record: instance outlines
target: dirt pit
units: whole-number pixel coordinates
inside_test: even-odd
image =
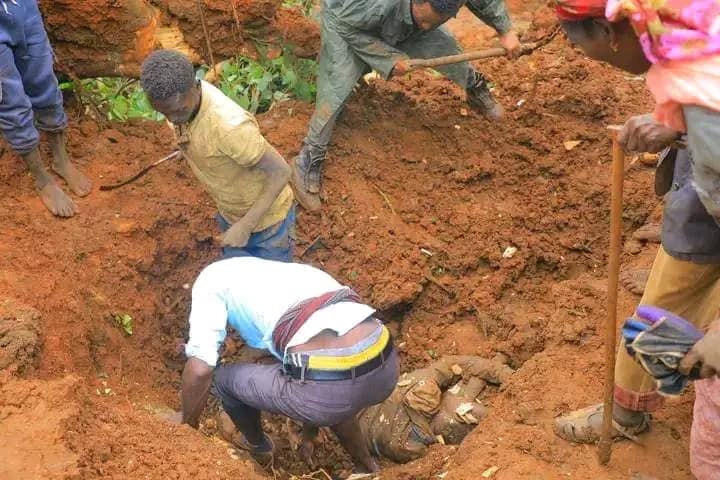
[[[644,446],[618,442],[609,468],[598,466],[594,447],[567,444],[552,434],[552,419],[559,414],[600,400],[603,370],[601,327],[604,311],[608,214],[609,141],[604,126],[648,110],[650,102],[643,83],[581,57],[560,36],[539,51],[511,63],[502,58],[477,65],[491,78],[508,119],[495,125],[467,112],[462,93],[448,81],[420,73],[392,82],[375,82],[355,95],[340,122],[327,165],[325,206],[320,216],[299,213],[297,258],[324,268],[382,310],[395,333],[406,372],[444,354],[506,354],[517,372],[504,389],[483,399],[490,413],[460,447],[434,446],[426,458],[403,466],[386,464],[381,479],[475,480],[495,466],[494,479],[627,479],[639,473],[662,479],[689,479],[688,446],[692,399],[689,394],[660,410]],[[0,245],[0,301],[11,299],[34,310],[40,336],[31,345],[32,361],[22,362],[22,376],[0,376],[0,455],[2,479],[104,478],[251,479],[273,477],[213,435],[212,404],[200,432],[160,422],[153,414],[161,407],[177,408],[182,360],[177,348],[185,337],[191,284],[200,270],[217,257],[213,206],[183,163],[165,164],[129,187],[76,200],[81,213],[68,221],[54,219],[44,210],[20,161],[4,149],[0,159],[0,219],[5,239]],[[171,137],[162,124],[124,124],[103,130],[70,109],[70,153],[98,184],[110,183],[172,150]],[[288,159],[297,153],[312,107],[308,105],[288,101],[259,118],[265,135]],[[652,193],[652,170],[638,161],[628,165],[624,215],[626,235],[656,215],[660,206]],[[292,452],[284,419],[265,419],[281,447],[276,478],[302,477],[314,471]],[[465,13],[450,25],[469,48],[487,44],[490,36]],[[320,451],[320,466],[336,476],[349,472],[348,459],[331,438]],[[624,265],[649,265],[654,246],[645,246],[635,255],[625,254]],[[536,6],[510,2],[519,24],[529,25]],[[134,334],[128,337],[113,321],[114,313],[133,316]],[[226,355],[256,358],[239,342],[230,340]],[[622,291],[622,313],[630,314],[639,298]],[[538,19],[547,21],[548,11],[538,10]],[[567,141],[581,142],[568,151]]]

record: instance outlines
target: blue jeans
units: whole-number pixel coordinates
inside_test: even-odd
[[[284,220],[261,231],[253,233],[250,237],[246,246],[242,247],[222,247],[223,258],[250,256],[271,260],[287,262],[291,262],[293,258],[294,239],[293,239],[296,216],[295,209],[295,205],[292,206]],[[216,216],[216,220],[222,232],[226,232],[231,226],[219,212]]]
[[[38,129],[58,133],[66,127],[67,120],[63,107],[62,95],[58,87],[58,83],[53,71],[53,54],[41,17],[36,0],[24,0],[15,4],[5,1],[9,14],[0,7],[0,131],[15,152],[22,155],[31,152],[39,143]]]

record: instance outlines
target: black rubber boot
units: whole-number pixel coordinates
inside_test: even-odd
[[[500,120],[503,116],[503,109],[495,100],[488,87],[487,82],[482,74],[475,72],[466,90],[467,96],[467,102],[472,109],[489,119],[494,120]]]
[[[319,195],[321,187],[322,172],[324,161],[324,152],[319,152],[304,144],[299,154],[294,160],[292,168],[291,185],[293,189],[297,200],[306,210],[312,211],[316,211],[320,209],[321,203]]]

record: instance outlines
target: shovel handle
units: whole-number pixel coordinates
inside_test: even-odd
[[[409,70],[415,70],[423,68],[432,68],[440,66],[449,65],[463,62],[490,58],[501,57],[507,55],[507,49],[500,47],[471,52],[428,59],[412,59],[407,62]],[[539,46],[539,41],[522,45],[521,50],[521,54],[527,53],[535,49]]]
[[[622,233],[623,188],[624,178],[625,155],[617,139],[617,130],[609,129],[612,140],[611,208],[607,303],[607,316],[605,322],[605,363],[606,367],[605,378],[603,420],[601,435],[598,450],[599,462],[604,465],[608,463],[611,457],[613,421],[615,356],[616,342],[617,307]]]

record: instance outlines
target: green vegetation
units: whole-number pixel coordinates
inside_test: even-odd
[[[238,57],[231,61],[223,64],[222,70],[219,74],[220,78],[219,87],[225,94],[247,110],[254,113],[267,111],[273,103],[280,102],[292,97],[309,102],[314,101],[316,90],[315,80],[317,64],[314,60],[298,59],[287,50],[282,55],[274,59],[267,59],[255,60],[245,57]]]
[[[81,89],[76,88],[75,82],[65,82],[60,85],[63,90],[74,90],[81,100],[86,106],[95,110],[99,114],[107,116],[108,120],[115,121],[126,121],[132,119],[143,119],[159,121],[165,119],[162,115],[152,109],[137,79],[107,77],[81,80]]]
[[[133,319],[130,315],[126,313],[120,314],[114,314],[113,317],[115,322],[123,331],[127,336],[131,336],[133,333]]]
[[[265,112],[274,104],[293,97],[308,102],[314,101],[316,90],[315,80],[317,64],[314,60],[299,59],[286,49],[282,55],[273,59],[264,58],[256,60],[245,57],[238,57],[222,64],[222,71],[218,72],[220,79],[218,86],[228,96],[244,108],[253,113]],[[126,121],[132,119],[142,119],[158,121],[165,119],[162,115],[152,109],[137,79],[119,78],[96,78],[81,80],[80,88],[72,81],[61,83],[61,90],[73,90],[82,104],[95,115],[113,121]],[[198,77],[202,78],[208,70],[206,66],[198,71]]]
[[[299,8],[305,16],[310,16],[313,6],[313,0],[285,0],[283,3],[283,7],[288,8]]]

